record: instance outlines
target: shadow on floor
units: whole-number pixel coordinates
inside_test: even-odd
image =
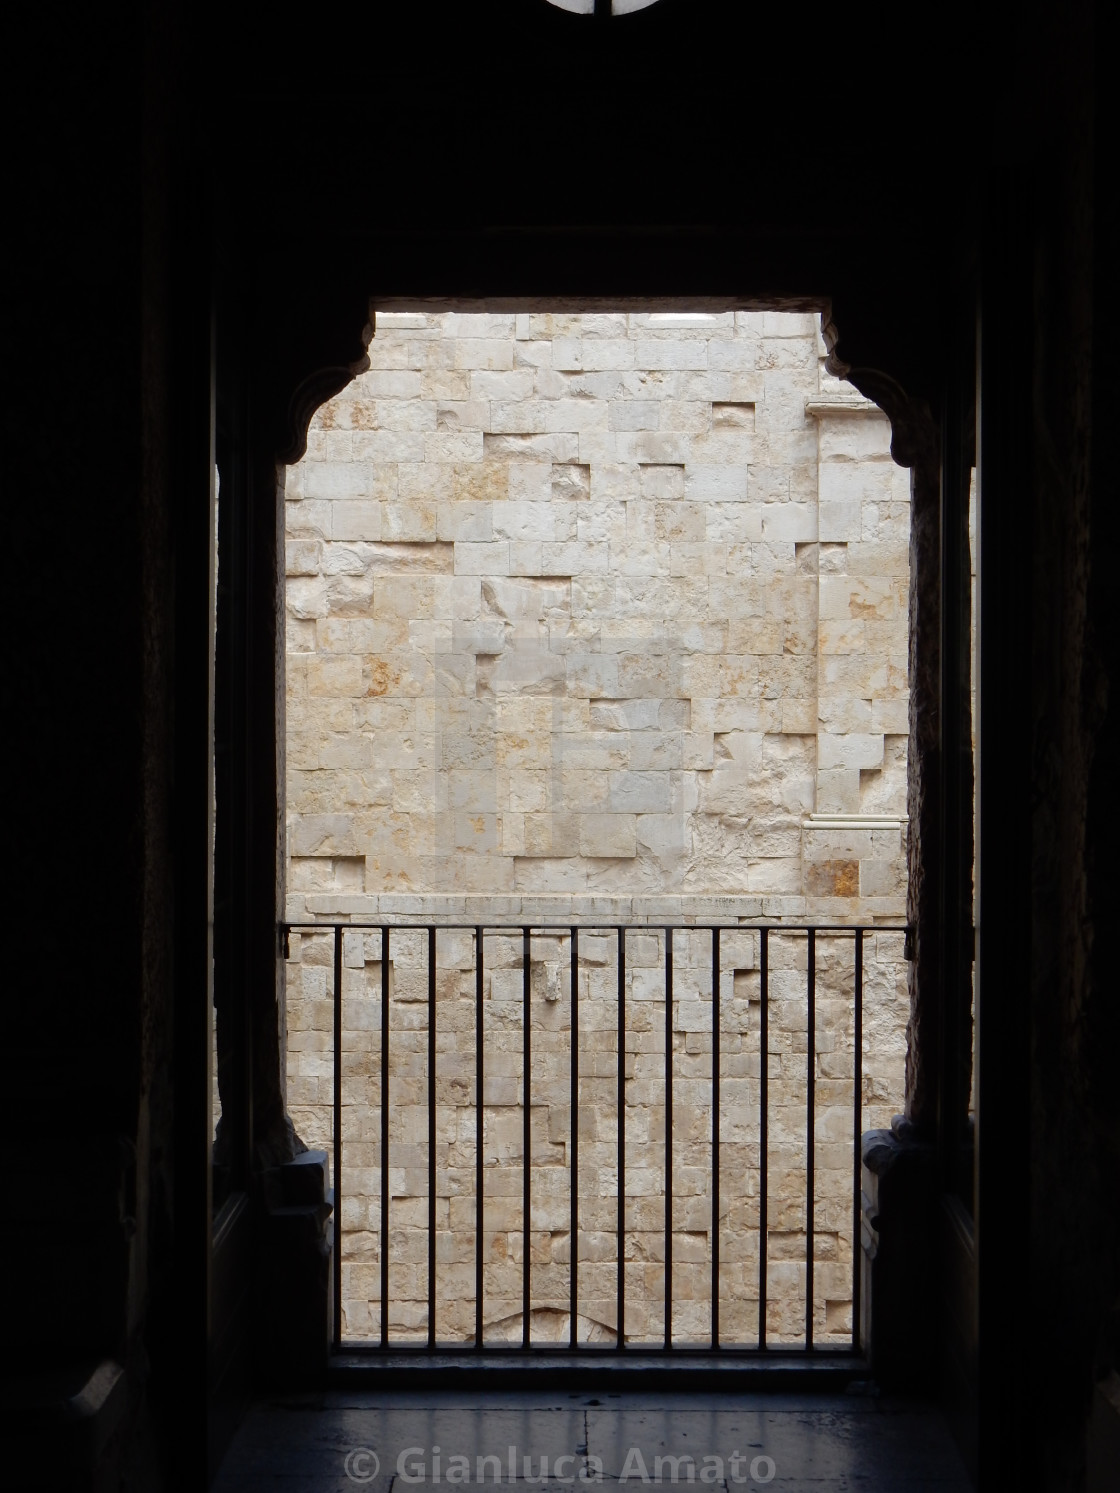
[[[214,1493],[296,1493],[350,1493],[363,1486],[373,1493],[405,1493],[412,1487],[456,1489],[518,1484],[520,1493],[546,1483],[552,1493],[568,1488],[641,1489],[680,1485],[726,1493],[761,1489],[873,1493],[969,1493],[971,1485],[941,1413],[927,1404],[856,1394],[695,1395],[457,1392],[378,1394],[340,1391],[262,1403],[251,1412],[237,1434],[214,1485]]]

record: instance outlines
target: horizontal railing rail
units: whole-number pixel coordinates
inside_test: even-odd
[[[768,1165],[770,1110],[770,951],[773,938],[805,939],[805,1298],[803,1343],[779,1345],[801,1353],[825,1352],[815,1343],[814,1256],[818,939],[852,941],[851,1332],[841,1351],[860,1350],[860,1254],[864,967],[867,936],[906,932],[900,925],[877,923],[487,923],[398,919],[391,922],[312,922],[281,925],[282,945],[287,956],[291,934],[333,937],[333,1170],[334,1174],[333,1337],[335,1350],[360,1347],[376,1351],[495,1351],[557,1349],[557,1342],[532,1342],[532,1019],[532,941],[535,936],[570,939],[570,1136],[568,1350],[616,1353],[631,1351],[626,1336],[626,1223],[627,947],[629,935],[658,934],[664,941],[664,1335],[661,1344],[641,1343],[642,1351],[766,1353],[771,1347],[767,1328],[770,1183]],[[720,1217],[721,1189],[721,937],[747,933],[758,935],[759,1073],[757,1341],[748,1345],[721,1339]],[[474,935],[474,1137],[475,1234],[473,1342],[437,1343],[437,940],[452,931]],[[711,1209],[710,1344],[675,1343],[673,1323],[674,1045],[674,934],[711,936],[711,1125],[708,1139]],[[346,935],[380,934],[380,1332],[378,1341],[343,1342],[343,954]],[[427,1002],[427,1342],[393,1342],[390,1332],[390,972],[394,933],[426,936]],[[579,1340],[580,1192],[579,1186],[580,1082],[580,935],[615,939],[617,1026],[616,1242],[617,1260],[615,1341],[606,1345]],[[486,1342],[484,1327],[485,1293],[485,944],[487,936],[520,939],[522,985],[521,1344]]]

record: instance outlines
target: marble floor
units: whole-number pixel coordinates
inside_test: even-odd
[[[261,1402],[245,1419],[219,1471],[213,1493],[351,1493],[362,1486],[376,1493],[406,1493],[410,1487],[457,1489],[517,1482],[521,1493],[547,1482],[550,1493],[601,1486],[613,1493],[626,1483],[635,1491],[675,1484],[712,1487],[714,1493],[755,1493],[760,1488],[808,1493],[967,1493],[971,1485],[941,1413],[927,1404],[887,1399],[864,1393],[688,1394],[454,1391],[378,1393],[363,1389]]]

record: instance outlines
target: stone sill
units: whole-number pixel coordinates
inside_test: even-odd
[[[572,923],[594,927],[674,923],[787,922],[794,926],[808,922],[900,922],[905,910],[899,898],[809,899],[800,896],[668,895],[635,896],[507,894],[491,896],[442,894],[333,892],[323,891],[294,894],[287,901],[286,920],[292,927],[320,921],[399,922],[415,919],[417,923],[514,923],[530,919],[534,925]]]
[[[860,830],[865,831],[884,830],[899,831],[908,824],[908,816],[886,815],[882,816],[872,815],[833,813],[812,813],[803,822],[803,828],[819,830]]]

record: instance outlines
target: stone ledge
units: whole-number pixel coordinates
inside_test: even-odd
[[[710,894],[651,895],[533,894],[474,895],[391,893],[310,893],[289,895],[286,905],[286,923],[295,930],[322,922],[390,923],[508,924],[530,920],[535,927],[550,923],[611,927],[619,924],[660,926],[666,923],[787,923],[795,927],[810,922],[897,920],[903,915],[895,898],[829,898],[808,900],[799,896]]]
[[[802,822],[803,828],[817,830],[850,830],[854,831],[899,830],[908,823],[908,815],[871,815],[836,813],[811,813]]]
[[[805,403],[806,414],[816,417],[843,416],[876,416],[887,419],[885,412],[877,405],[861,396],[837,394],[833,396],[824,396],[808,399]]]

